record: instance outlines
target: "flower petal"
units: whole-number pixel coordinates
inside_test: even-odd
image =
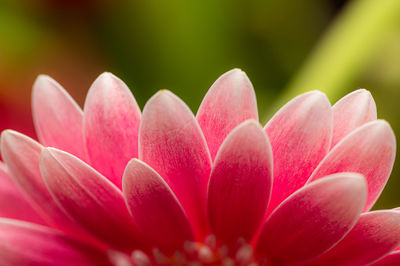
[[[0,217],[11,218],[21,220],[28,221],[40,224],[46,224],[43,220],[32,207],[18,187],[15,184],[9,175],[7,167],[0,161]]]
[[[10,219],[0,218],[0,265],[8,266],[19,265],[76,265],[84,266],[85,265],[109,265],[105,251],[98,247],[92,246],[74,239],[59,231],[29,223],[19,221]]]
[[[365,213],[361,215],[359,220],[352,230],[335,246],[312,263],[312,265],[366,265],[382,257],[395,249],[400,243],[400,212],[396,211],[375,211],[373,212]]]
[[[338,101],[333,107],[334,124],[332,140],[331,149],[342,139],[352,131],[358,127],[366,123],[377,119],[377,112],[375,103],[373,98],[370,92],[364,89],[359,89],[347,95]]]
[[[110,73],[104,73],[98,77],[90,89],[85,102],[84,111],[84,134],[89,158],[92,166],[96,169],[120,188],[121,188],[122,176],[126,165],[130,159],[138,156],[138,134],[141,112],[132,94],[127,86],[119,79]]]
[[[389,254],[383,258],[376,262],[371,265],[375,266],[391,266],[400,265],[400,251],[396,251]]]
[[[67,92],[54,80],[48,76],[40,75],[37,79],[33,87],[32,102],[33,118],[35,126],[40,142],[47,146],[52,146],[67,151],[84,160],[86,159],[83,140],[82,129],[82,125],[83,113],[81,109]]]
[[[387,181],[392,169],[395,157],[396,143],[394,134],[389,124],[385,121],[381,120],[377,120],[368,123],[355,130],[346,137],[334,147],[315,170],[310,178],[309,183],[324,176],[340,172],[356,172],[365,176],[368,184],[368,199],[364,211],[369,210],[379,196]]]
[[[61,228],[68,231],[74,231],[78,230],[75,224],[71,220],[57,205],[50,194],[42,179],[39,167],[39,159],[41,151],[44,148],[40,144],[30,138],[12,130],[7,130],[2,132],[1,137],[1,151],[3,158],[6,163],[8,168],[15,183],[21,190],[39,215],[49,224],[54,227]]]
[[[270,260],[278,265],[285,264],[299,263],[313,258],[321,254],[340,240],[353,226],[356,222],[360,214],[365,203],[367,191],[366,183],[364,179],[361,175],[350,173],[341,173],[324,178],[300,189],[283,202],[272,214],[267,221],[260,235],[257,246],[257,251],[260,256],[266,256]]]
[[[325,94],[319,91],[314,91],[300,95],[293,99],[278,111],[265,127],[265,130],[270,140],[274,157],[274,180],[272,193],[268,211],[270,213],[286,198],[295,191],[304,185],[315,168],[328,152],[331,139],[332,127],[332,112],[330,104]]]
[[[164,179],[175,194],[182,205],[189,218],[193,224],[195,232],[200,237],[207,233],[206,202],[206,193],[207,185],[211,168],[211,160],[204,137],[198,124],[190,110],[179,98],[170,92],[165,90],[159,92],[150,99],[144,108],[140,129],[139,138],[139,158],[151,166]]]
[[[172,251],[182,249],[185,241],[189,240],[193,240],[193,235],[189,221],[181,205],[171,190],[162,178],[152,169],[147,165],[139,160],[133,159],[128,165],[125,171],[123,179],[123,192],[128,206],[137,226],[144,236],[148,237],[153,244],[163,250]]]
[[[254,119],[243,123],[234,129],[226,138],[216,156],[211,174],[208,190],[208,211],[211,227],[218,240],[222,241],[226,244],[234,244],[242,236],[245,240],[250,241],[264,217],[270,195],[272,183],[272,153],[269,141],[261,126]]]
[[[238,69],[234,69],[220,76],[211,87],[204,98],[199,108],[197,115],[197,119],[206,139],[212,159],[214,159],[221,144],[230,131],[242,122],[248,119],[253,119],[258,120],[258,115],[256,98],[254,90],[252,85],[246,74],[242,71]]]
[[[122,192],[108,180],[82,161],[72,155],[53,148],[44,148],[41,154],[40,168],[43,178],[50,192],[57,203],[86,230],[101,239],[119,248],[130,248],[137,247],[138,242],[136,228],[126,208]]]

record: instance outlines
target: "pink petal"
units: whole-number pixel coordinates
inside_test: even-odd
[[[234,129],[226,138],[217,154],[211,174],[208,190],[208,210],[211,227],[218,240],[222,241],[226,244],[234,244],[241,237],[248,241],[250,241],[263,219],[267,207],[272,185],[272,153],[269,141],[261,126],[256,121],[252,120],[243,123]]]
[[[15,184],[9,175],[7,167],[0,161],[0,217],[12,218],[15,219],[28,221],[41,224],[46,224],[43,220],[32,207],[28,201],[20,190]]]
[[[40,169],[44,180],[50,192],[58,204],[86,230],[101,239],[119,248],[134,248],[138,243],[136,229],[126,207],[123,196],[121,191],[108,180],[82,161],[72,155],[53,148],[44,148],[41,154]]]
[[[400,251],[396,251],[389,254],[375,263],[371,264],[374,266],[391,266],[400,265]]]
[[[59,231],[29,223],[19,221],[10,219],[0,218],[0,265],[6,266],[23,265],[57,265],[61,266],[74,265],[109,265],[105,251],[98,247],[92,246],[74,239]]]
[[[315,168],[328,152],[331,139],[332,123],[332,112],[330,104],[325,94],[318,91],[313,91],[296,97],[279,110],[271,120],[265,125],[265,130],[270,140],[274,157],[274,181],[271,199],[267,213],[271,213],[285,198],[304,185]]]
[[[257,244],[257,250],[260,256],[265,256],[274,263],[279,265],[286,264],[299,263],[320,255],[340,240],[353,226],[356,222],[361,212],[366,200],[367,189],[365,180],[361,175],[350,173],[342,173],[330,176],[315,182],[300,189],[283,202],[272,214],[264,226]]]
[[[369,210],[379,196],[387,181],[392,169],[395,157],[396,143],[394,134],[390,126],[386,121],[378,120],[366,124],[353,131],[334,147],[315,170],[310,178],[310,182],[330,174],[341,172],[356,172],[365,176],[368,184],[368,199],[364,211]]]
[[[234,69],[220,76],[217,81],[213,84],[204,98],[199,108],[197,115],[197,119],[206,139],[211,155],[212,159],[214,159],[221,144],[230,131],[242,122],[248,119],[253,119],[258,120],[258,115],[256,97],[252,84],[244,72],[238,69]]]
[[[40,216],[42,216],[50,225],[64,230],[73,231],[77,230],[75,223],[71,221],[57,205],[55,201],[54,201],[42,179],[39,167],[39,159],[41,151],[43,148],[40,144],[26,136],[11,130],[2,131],[1,140],[1,151],[3,158],[7,165],[13,179],[15,183]]]
[[[364,89],[359,89],[347,95],[338,101],[333,107],[334,124],[331,148],[333,148],[338,142],[352,131],[358,127],[366,123],[377,119],[377,115],[376,106],[373,98],[370,92]]]
[[[152,169],[144,163],[134,158],[128,165],[125,171],[123,179],[123,192],[128,206],[136,224],[144,236],[148,237],[155,246],[161,248],[170,252],[176,250],[183,248],[183,243],[188,240],[193,240],[193,235],[189,221],[181,205],[171,190],[162,178]]]
[[[32,101],[33,119],[40,142],[47,146],[55,147],[69,152],[82,159],[86,158],[84,147],[82,131],[82,122],[83,114],[81,109],[66,91],[54,80],[48,76],[40,75],[37,79],[33,87]]]
[[[335,246],[311,264],[320,265],[366,265],[380,258],[394,250],[400,243],[400,212],[394,211],[376,211],[362,214],[359,220],[352,230]]]
[[[84,109],[84,131],[88,154],[92,166],[100,172],[120,188],[121,188],[122,176],[126,165],[132,157],[138,157],[138,134],[141,112],[132,94],[127,86],[119,79],[110,73],[104,73],[98,77],[90,89],[87,96]]]
[[[150,99],[144,108],[140,129],[139,140],[139,158],[151,166],[167,183],[177,197],[194,226],[195,233],[202,236],[207,233],[206,202],[206,195],[207,185],[211,168],[211,160],[204,137],[198,124],[190,110],[179,98],[170,92],[165,90],[159,92]]]

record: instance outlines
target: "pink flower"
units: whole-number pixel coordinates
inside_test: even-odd
[[[241,70],[233,70],[219,77],[206,95],[195,117],[183,101],[169,91],[160,91],[147,102],[142,113],[130,91],[121,80],[109,73],[102,74],[93,84],[88,93],[83,111],[55,80],[41,75],[34,84],[32,106],[39,143],[13,130],[3,131],[1,138],[1,152],[5,163],[0,163],[0,217],[0,245],[0,265],[133,265],[202,263],[207,265],[224,264],[248,265],[254,263],[263,265],[312,264],[364,265],[384,258],[378,263],[400,263],[398,251],[388,255],[400,245],[400,212],[396,210],[369,211],[387,182],[395,157],[395,137],[388,123],[377,119],[375,103],[367,90],[358,90],[344,97],[332,107],[324,93],[313,91],[296,97],[283,107],[263,128],[259,125],[255,93],[246,75]]]

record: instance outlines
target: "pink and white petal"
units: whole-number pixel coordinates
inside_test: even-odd
[[[55,147],[66,151],[86,161],[85,149],[83,140],[82,125],[83,113],[81,109],[68,93],[54,80],[48,76],[40,75],[37,79],[33,87],[32,100],[33,119],[38,137],[41,143],[46,146]]]
[[[340,173],[322,179],[305,186],[297,191],[284,201],[281,204],[272,214],[267,221],[262,230],[256,248],[260,257],[264,256],[275,264],[282,265],[300,263],[304,262],[320,255],[330,248],[342,238],[355,224],[365,204],[367,193],[367,187],[364,177],[358,174],[350,173]]]
[[[10,130],[2,131],[1,138],[1,152],[4,160],[10,172],[10,174],[16,184],[32,206],[41,217],[50,225],[68,231],[74,231],[79,230],[75,224],[56,204],[43,181],[39,168],[39,159],[43,146],[32,139],[15,131]]]
[[[351,231],[336,245],[326,253],[311,263],[313,265],[366,265],[381,258],[395,249],[400,243],[400,212],[392,211],[375,211],[373,212],[363,213],[358,221]]]
[[[375,266],[393,266],[400,265],[400,251],[394,251],[371,265]]]
[[[264,217],[269,200],[272,184],[272,169],[273,167],[271,147],[268,139],[262,127],[255,120],[250,120],[241,124],[232,131],[227,137],[221,146],[216,156],[211,174],[208,190],[208,211],[211,228],[217,239],[225,244],[235,244],[239,238],[243,238],[247,241],[250,241],[259,227]]]
[[[33,208],[26,198],[11,178],[8,172],[7,166],[0,161],[0,217],[10,218],[27,221],[39,224],[46,224],[43,220]]]
[[[234,69],[222,75],[211,87],[204,98],[200,106],[196,117],[206,139],[212,159],[214,159],[220,146],[225,138],[229,133],[233,129],[242,122],[249,119],[253,119],[258,120],[258,115],[256,98],[254,90],[252,85],[246,74],[242,71],[238,69]]]
[[[62,232],[49,228],[25,222],[4,218],[0,218],[0,265],[6,266],[23,265],[59,265],[57,266],[78,265],[82,266],[89,265],[109,265],[105,250],[100,247],[90,245],[72,238]]]
[[[211,161],[206,142],[199,126],[193,114],[183,101],[170,92],[165,90],[159,92],[150,99],[144,108],[141,123],[139,137],[139,158],[153,168],[167,183],[181,203],[185,211],[192,223],[195,234],[199,237],[203,237],[208,232],[206,213],[206,194],[207,186],[211,169]]]
[[[43,178],[50,192],[55,200],[63,210],[84,228],[98,238],[101,239],[117,248],[126,249],[138,247],[140,240],[135,226],[129,214],[121,191],[107,179],[76,157],[65,152],[52,148],[44,148],[41,154],[40,168]]]
[[[123,171],[131,158],[138,156],[138,134],[141,112],[132,94],[127,86],[118,78],[110,73],[104,73],[98,77],[89,90],[85,103],[83,124],[85,141],[89,158],[92,166],[115,184],[117,187],[121,188]]]
[[[171,190],[163,179],[152,169],[148,165],[138,160],[134,159],[129,162],[124,174],[123,181],[123,191],[127,205],[134,220],[139,229],[146,238],[156,247],[160,248],[164,251],[170,253],[176,250],[182,249],[185,241],[193,241],[193,234],[190,223],[181,205]]]
[[[304,185],[313,171],[328,152],[330,144],[333,124],[331,107],[326,95],[319,91],[312,91],[296,97],[279,110],[267,124],[265,130],[270,140],[274,157],[274,178],[272,194],[268,210],[268,215],[286,198],[295,191]]]
[[[373,98],[370,92],[364,89],[359,89],[347,95],[338,101],[333,107],[333,111],[334,123],[332,140],[331,149],[342,139],[352,131],[357,128],[366,123],[377,119],[377,112],[375,103]]]
[[[373,205],[379,196],[387,181],[391,172],[394,162],[396,150],[396,142],[394,134],[389,124],[385,121],[381,120],[377,120],[368,123],[355,130],[347,136],[334,147],[315,170],[310,178],[309,182],[313,181],[328,175],[340,172],[356,172],[365,176],[368,184],[368,199],[364,211],[368,211]]]

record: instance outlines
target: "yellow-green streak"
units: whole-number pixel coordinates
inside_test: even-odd
[[[399,25],[400,13],[400,0],[356,0],[351,3],[338,18],[331,27],[300,70],[280,96],[270,111],[273,112],[286,101],[297,95],[306,91],[317,89],[325,92],[331,100],[336,100],[344,94],[349,88],[346,88],[360,73],[366,67],[367,63],[379,50],[392,31]]]

